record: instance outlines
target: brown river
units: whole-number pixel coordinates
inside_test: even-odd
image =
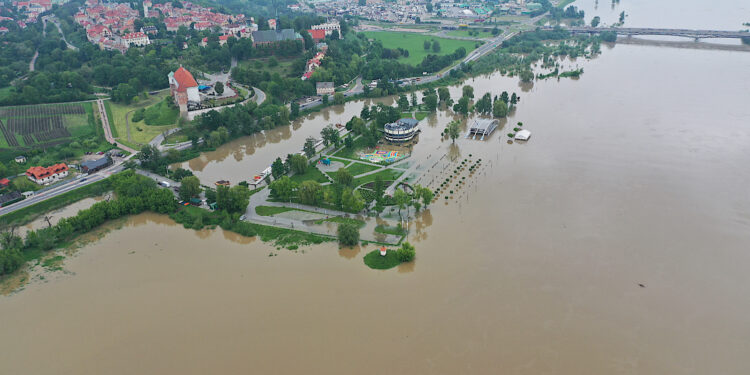
[[[618,45],[592,60],[569,62],[586,70],[580,79],[547,80],[521,86],[516,79],[492,75],[469,80],[476,94],[516,91],[522,100],[508,122],[522,121],[533,134],[530,142],[507,144],[508,125],[484,141],[459,138],[454,147],[438,135],[452,116],[443,111],[426,120],[412,159],[427,166],[443,155],[482,158],[485,166],[450,203],[437,202],[410,224],[409,240],[418,248],[416,261],[388,271],[370,270],[361,258],[374,248],[340,249],[333,243],[303,248],[298,252],[279,250],[259,240],[217,230],[188,231],[162,215],[137,215],[67,259],[57,276],[31,282],[20,291],[0,298],[0,374],[301,374],[750,374],[750,191],[750,53]],[[328,123],[343,122],[361,111],[361,101],[320,112],[273,134],[239,140],[188,164],[202,179],[246,179],[280,155],[293,151]],[[723,6],[728,22],[696,25],[738,30],[735,13]],[[732,2],[748,16],[746,3]],[[621,0],[630,7],[649,2]],[[699,18],[699,12],[674,16]]]

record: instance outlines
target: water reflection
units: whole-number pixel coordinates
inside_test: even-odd
[[[358,256],[362,250],[362,246],[360,245],[354,245],[356,246],[348,247],[339,247],[338,252],[339,256],[343,258],[349,259],[353,259],[358,258]]]

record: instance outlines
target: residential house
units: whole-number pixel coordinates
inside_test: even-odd
[[[125,34],[122,38],[124,43],[129,47],[136,46],[141,47],[151,44],[148,35],[143,32],[136,32],[132,33]]]
[[[277,23],[276,19],[269,19],[268,22],[269,30],[276,30],[277,28]]]
[[[324,95],[330,95],[334,94],[335,89],[334,87],[334,83],[332,82],[317,82],[316,85],[316,89],[317,95],[321,96]]]
[[[63,163],[59,163],[46,168],[39,166],[31,167],[25,172],[28,179],[40,185],[50,183],[67,176],[69,170],[67,165]]]

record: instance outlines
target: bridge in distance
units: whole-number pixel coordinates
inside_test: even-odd
[[[698,39],[711,38],[737,38],[750,37],[750,32],[732,31],[710,30],[678,29],[648,28],[605,28],[583,27],[566,27],[565,29],[574,34],[595,34],[608,31],[615,32],[619,35],[631,36],[638,35],[649,35],[670,36],[685,37]],[[553,27],[543,27],[544,30],[553,30]]]

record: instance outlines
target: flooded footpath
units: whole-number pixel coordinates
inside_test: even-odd
[[[440,141],[439,133],[453,116],[445,111],[428,118],[413,156],[416,163],[446,154],[483,160],[483,168],[449,199],[433,204],[411,224],[408,239],[418,248],[416,261],[388,271],[371,270],[361,260],[374,246],[341,250],[334,242],[290,251],[220,230],[187,231],[164,216],[138,214],[64,261],[65,275],[49,282],[33,282],[17,293],[0,298],[0,373],[57,374],[198,374],[214,373],[441,374],[750,374],[747,356],[750,333],[750,196],[747,187],[750,182],[750,53],[617,45],[590,62],[579,62],[586,70],[579,80],[548,80],[520,86],[515,79],[492,75],[469,80],[478,98],[486,92],[516,91],[522,99],[508,123],[522,122],[533,134],[529,143],[507,143],[508,124],[485,140]],[[243,139],[192,166],[202,178],[219,179],[234,168],[247,168],[249,176],[278,155],[288,141],[300,144],[329,122],[344,122],[362,108],[359,101],[318,112],[276,141]],[[450,89],[455,99],[461,87]]]

